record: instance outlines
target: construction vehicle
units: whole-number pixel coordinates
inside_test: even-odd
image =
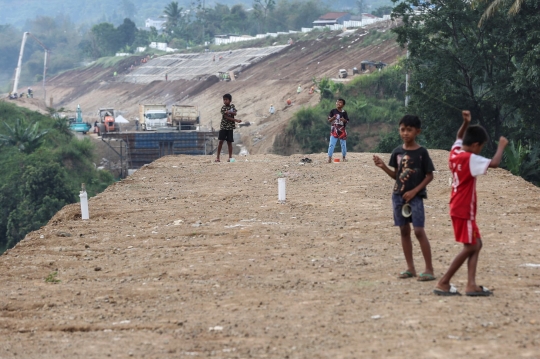
[[[83,122],[82,115],[82,111],[80,107],[80,105],[77,106],[76,114],[76,118],[70,118],[69,121],[70,122],[69,126],[71,131],[77,132],[81,132],[85,134],[92,128],[91,124],[86,122]]]
[[[198,109],[196,106],[182,105],[173,105],[170,112],[168,114],[167,123],[169,127],[175,128],[179,130],[199,130],[200,118]]]
[[[372,66],[373,66],[380,71],[380,70],[386,66],[387,66],[387,64],[380,61],[375,61],[365,60],[361,62],[361,68],[362,72],[364,72],[369,68]]]
[[[167,110],[166,105],[162,104],[139,104],[139,123],[143,131],[149,131],[156,130],[167,127]]]
[[[338,77],[341,78],[346,78],[348,75],[348,73],[346,69],[340,69],[339,72]]]
[[[100,136],[102,133],[111,132],[119,132],[120,129],[118,124],[115,123],[115,110],[112,108],[101,108],[98,113],[100,120],[98,126],[98,132]]]

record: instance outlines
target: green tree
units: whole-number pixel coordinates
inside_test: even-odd
[[[276,3],[275,0],[254,0],[253,5],[254,16],[258,19],[259,23],[259,32],[266,32],[266,22],[269,15],[275,7]]]
[[[163,17],[166,17],[166,22],[165,27],[169,32],[175,28],[178,27],[181,17],[182,19],[182,14],[183,8],[179,7],[178,2],[173,1],[166,6],[163,12]]]
[[[99,55],[99,57],[104,56],[111,56],[115,54],[118,49],[122,46],[118,33],[115,28],[113,24],[109,23],[101,23],[93,26],[91,32],[93,36],[93,46],[96,51]]]
[[[19,198],[22,200],[15,210],[10,213],[8,217],[7,228],[7,246],[11,247],[23,238],[29,232],[37,229],[46,224],[51,217],[60,209],[67,204],[75,202],[75,197],[68,183],[66,171],[57,163],[52,162],[50,163],[39,162],[27,167],[22,176],[21,183],[23,183]]]
[[[394,14],[403,18],[403,25],[393,30],[398,36],[397,42],[403,47],[407,46],[410,55],[406,65],[411,73],[409,92],[411,97],[410,110],[420,115],[426,125],[424,129],[429,146],[436,148],[450,148],[454,136],[450,136],[460,125],[460,108],[470,109],[474,118],[487,130],[491,138],[487,147],[492,151],[495,147],[495,140],[504,133],[508,134],[506,124],[520,122],[514,97],[508,91],[514,69],[512,62],[514,39],[508,36],[511,25],[499,17],[490,19],[485,26],[479,29],[476,25],[483,11],[479,8],[472,8],[466,3],[460,0],[450,0],[443,3],[439,0],[421,4],[417,9],[421,13],[415,14],[411,7],[417,2],[407,0],[394,7]]]
[[[33,125],[29,125],[17,118],[15,125],[11,126],[6,122],[2,123],[7,130],[7,134],[0,134],[0,146],[11,146],[15,147],[20,151],[26,153],[31,153],[39,147],[42,142],[44,137],[49,131],[47,130],[39,130],[39,123],[34,123]]]

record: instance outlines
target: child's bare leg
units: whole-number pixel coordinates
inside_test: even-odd
[[[220,140],[218,144],[217,155],[217,156],[216,160],[218,161],[220,160],[220,156],[223,144],[223,140]]]
[[[229,157],[229,161],[232,157],[232,155],[233,149],[232,142],[227,141],[229,142],[227,142]]]
[[[476,243],[477,248],[469,258],[468,261],[468,280],[466,288],[466,292],[481,292],[482,290],[476,283],[475,279],[478,260],[480,251],[482,247],[482,243],[481,239],[477,239],[477,245]]]
[[[420,246],[425,262],[425,269],[423,273],[433,275],[434,273],[432,261],[431,249],[429,241],[423,227],[415,227],[414,229],[415,235],[419,242]]]
[[[462,265],[476,250],[478,243],[474,245],[465,244],[461,252],[455,257],[450,266],[448,270],[439,281],[436,287],[447,292],[450,288],[450,281],[453,276],[459,269]]]
[[[414,265],[413,254],[413,250],[411,238],[411,231],[410,226],[411,225],[407,224],[399,227],[400,229],[402,247],[406,261],[407,265],[407,270],[414,276],[416,276],[416,273]]]

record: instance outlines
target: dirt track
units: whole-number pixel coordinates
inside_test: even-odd
[[[299,165],[300,156],[282,157],[271,155],[248,156],[235,163],[212,163],[211,157],[164,157],[90,200],[91,221],[81,222],[77,203],[64,208],[43,228],[28,235],[26,239],[0,259],[0,358],[130,358],[451,358],[540,358],[540,268],[526,267],[526,263],[538,264],[540,218],[539,189],[503,170],[495,170],[479,180],[479,224],[485,244],[479,263],[478,282],[496,291],[494,298],[439,298],[431,293],[435,283],[396,279],[397,273],[405,268],[397,231],[392,225],[390,202],[391,180],[371,163],[371,154],[350,153],[348,163],[322,164],[325,154],[311,155],[314,164]],[[431,151],[437,170],[426,203],[426,231],[431,241],[436,275],[440,276],[460,247],[454,243],[447,208],[449,190],[445,151]],[[287,204],[277,204],[277,177],[280,173],[287,177]],[[462,269],[453,282],[463,291],[467,273]],[[57,269],[60,284],[45,283],[44,278]],[[422,269],[419,248],[415,246],[418,271]]]

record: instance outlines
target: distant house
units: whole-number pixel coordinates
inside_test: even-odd
[[[346,12],[331,12],[324,15],[323,15],[313,22],[313,26],[316,27],[323,27],[329,25],[334,25],[338,24],[342,25],[344,21],[349,21],[351,17],[351,14]]]
[[[166,19],[161,18],[157,19],[153,18],[147,18],[145,22],[145,27],[146,29],[150,29],[151,27],[155,27],[158,32],[160,32],[164,30],[165,22],[166,24]]]

